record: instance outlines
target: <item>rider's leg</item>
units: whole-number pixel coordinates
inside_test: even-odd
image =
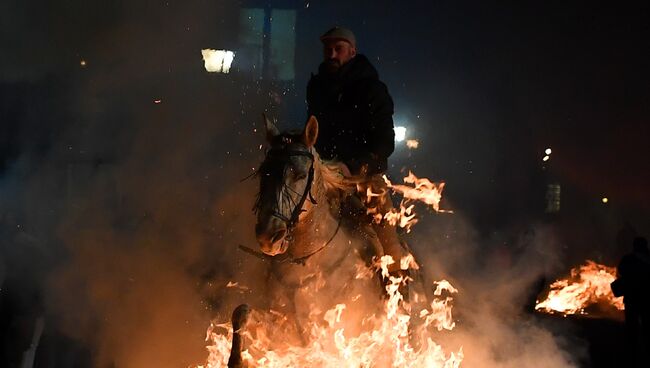
[[[398,235],[396,231],[396,227],[389,224],[385,221],[380,222],[382,223],[373,223],[373,228],[382,246],[384,254],[392,257],[395,263],[389,266],[389,271],[395,271],[399,269],[399,261],[407,255],[400,242]]]
[[[398,290],[402,296],[404,301],[409,301],[409,289],[407,280],[410,273],[408,269],[402,270],[400,266],[400,260],[409,254],[408,250],[402,246],[401,241],[397,233],[397,227],[390,224],[385,219],[378,223],[373,221],[372,226],[383,249],[383,254],[392,256],[394,263],[388,266],[389,274],[393,277],[401,277],[402,281]],[[373,193],[383,193],[382,197],[378,197],[379,202],[371,203],[370,206],[378,206],[379,212],[385,214],[393,210],[392,200],[388,186],[380,175],[375,175],[369,181]],[[386,284],[389,279],[385,279],[381,281]]]
[[[382,246],[385,255],[390,255],[393,259],[396,262],[389,267],[389,271],[395,271],[399,270],[399,261],[409,253],[402,247],[400,239],[398,235],[396,226],[390,224],[385,219],[380,222],[373,222],[373,228],[375,231]],[[373,192],[378,193],[384,193],[379,203],[376,204],[379,206],[379,212],[383,214],[390,212],[394,209],[389,189],[382,178],[377,175],[371,179]]]

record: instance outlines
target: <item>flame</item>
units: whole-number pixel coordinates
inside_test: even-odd
[[[616,298],[613,294],[610,285],[616,278],[616,268],[605,266],[587,259],[586,264],[573,268],[569,278],[557,280],[550,285],[550,291],[546,299],[536,304],[535,309],[536,310],[548,313],[560,313],[564,315],[575,314],[586,314],[585,309],[592,304],[605,303],[612,305],[619,310],[624,310],[623,297]]]
[[[403,179],[405,184],[413,184],[413,187],[407,185],[393,184],[390,181],[384,174],[383,178],[386,183],[393,191],[402,195],[405,200],[414,200],[429,204],[434,211],[452,213],[452,211],[442,210],[439,208],[439,204],[442,198],[442,194],[445,184],[445,182],[435,183],[426,178],[418,178],[410,170],[408,176]]]
[[[419,221],[416,217],[414,201],[420,201],[430,206],[434,211],[442,213],[453,213],[453,211],[440,209],[439,204],[442,198],[442,192],[446,183],[435,183],[426,178],[419,178],[409,171],[409,175],[403,179],[405,184],[412,184],[414,186],[394,184],[388,179],[386,175],[382,176],[383,181],[382,186],[372,182],[357,184],[357,191],[363,199],[366,205],[367,214],[371,215],[374,222],[379,223],[385,220],[392,226],[398,226],[405,229],[407,233],[411,231],[411,227]],[[388,199],[388,192],[385,187],[403,196],[399,208],[393,208],[387,211],[381,211],[385,203]]]
[[[411,227],[419,221],[415,217],[416,215],[414,211],[414,205],[405,206],[404,201],[401,201],[399,210],[393,209],[383,215],[383,219],[385,219],[392,226],[399,226],[405,229],[407,233],[411,231]]]
[[[375,266],[387,282],[385,287],[388,298],[384,299],[383,313],[364,315],[353,307],[362,295],[355,295],[345,303],[339,303],[324,313],[317,305],[311,305],[306,326],[307,336],[306,341],[289,341],[289,331],[295,331],[295,323],[293,318],[275,311],[253,313],[254,324],[249,322],[244,336],[247,342],[247,349],[241,353],[248,367],[418,367],[458,368],[463,360],[463,349],[448,353],[432,338],[434,331],[451,330],[456,326],[452,314],[452,294],[459,292],[446,280],[436,281],[433,300],[424,302],[424,296],[413,292],[413,306],[406,302],[400,291],[401,286],[412,280],[407,276],[394,276],[389,273],[388,267],[397,262],[387,255],[380,258]],[[410,172],[403,182],[411,185],[393,185],[385,175],[379,182],[358,183],[357,188],[360,197],[365,203],[367,212],[376,223],[387,221],[390,225],[404,227],[408,233],[417,221],[414,201],[420,201],[430,206],[437,212],[452,212],[439,209],[444,183],[434,183],[425,178],[420,179]],[[231,324],[212,324],[208,330],[206,339],[209,343],[207,364],[197,368],[215,368],[227,366],[233,334]],[[411,254],[399,260],[399,270],[417,270],[419,266]],[[377,277],[375,271],[362,264],[357,266],[356,279]],[[403,196],[399,209],[387,206],[389,189]],[[361,328],[346,324],[351,320],[361,322]],[[416,143],[406,143],[411,148],[417,148],[417,141],[412,140]],[[419,317],[419,323],[411,323],[412,316]],[[238,288],[238,284],[229,282],[227,287]],[[416,304],[419,311],[411,310]],[[412,341],[419,341],[417,348]],[[315,287],[326,287],[319,283]]]
[[[425,367],[458,368],[463,360],[463,349],[447,354],[432,338],[433,330],[452,330],[455,325],[452,315],[451,296],[441,297],[443,291],[449,294],[457,292],[449,282],[442,280],[436,284],[437,298],[418,313],[424,323],[416,327],[411,324],[411,316],[399,290],[401,285],[408,280],[406,276],[391,276],[388,272],[388,266],[396,262],[389,256],[383,256],[375,265],[387,279],[386,289],[388,297],[384,303],[384,311],[381,315],[367,314],[362,320],[365,328],[358,333],[351,333],[343,321],[350,308],[341,302],[322,314],[315,305],[309,314],[309,338],[307,344],[289,343],[281,336],[270,336],[282,330],[282,323],[290,323],[288,316],[266,313],[264,318],[258,313],[256,317],[257,322],[248,324],[246,333],[247,349],[242,355],[248,367]],[[208,350],[209,356],[206,364],[197,368],[211,368],[226,367],[233,333],[231,324],[212,324],[207,332]],[[417,349],[411,343],[412,336],[417,336],[421,344]],[[400,260],[400,266],[408,266],[415,262],[411,259]],[[276,318],[269,326],[269,318]]]

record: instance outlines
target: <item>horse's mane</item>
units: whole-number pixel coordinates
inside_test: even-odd
[[[363,176],[359,176],[346,175],[346,171],[340,162],[332,160],[322,160],[317,152],[313,150],[314,158],[314,169],[317,170],[326,197],[330,199],[337,198],[341,198],[355,193],[357,189],[357,185],[366,181]],[[271,177],[276,182],[262,182],[260,189],[260,194],[263,190],[262,186],[269,185],[277,186],[282,185],[282,176],[276,174],[281,167],[283,163],[264,160],[255,176],[266,174]],[[275,137],[272,145],[278,145],[283,144],[283,141],[296,142],[300,141],[301,131],[297,130],[290,130]],[[259,209],[261,205],[259,192],[254,207],[255,212]]]
[[[343,194],[351,194],[357,191],[357,184],[364,182],[361,176],[347,176],[345,175],[340,163],[336,161],[326,160],[316,160],[320,169],[320,175],[322,179],[324,188],[325,188],[326,192],[339,192]]]

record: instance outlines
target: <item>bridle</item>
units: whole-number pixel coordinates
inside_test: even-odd
[[[288,137],[282,137],[283,145],[272,148],[267,152],[265,161],[269,160],[287,159],[291,157],[307,157],[310,161],[310,166],[307,177],[307,182],[304,190],[289,217],[280,212],[281,208],[281,203],[277,202],[273,211],[272,216],[280,219],[285,223],[287,230],[283,242],[289,242],[293,241],[292,233],[299,221],[300,213],[307,211],[302,208],[307,199],[314,205],[318,205],[311,192],[314,179],[314,168],[315,158],[313,153],[308,150],[293,149],[286,147],[293,141]],[[307,259],[326,248],[330,244],[337,234],[340,228],[341,222],[341,216],[339,216],[338,224],[333,234],[325,244],[316,250],[304,256],[293,258],[287,253],[277,256],[270,256],[239,244],[239,248],[259,258],[266,260],[271,260],[277,262],[287,262],[304,265]],[[286,164],[283,170],[283,176],[286,169]]]
[[[311,189],[314,178],[314,156],[310,151],[306,151],[294,149],[286,149],[283,147],[279,148],[273,148],[267,152],[267,158],[276,159],[289,158],[295,156],[302,156],[310,159],[310,167],[308,172],[307,181],[305,188],[294,208],[291,212],[290,217],[287,217],[279,211],[280,207],[280,203],[276,203],[275,209],[272,214],[274,216],[285,222],[287,229],[287,236],[290,236],[297,223],[298,223],[300,214],[306,211],[303,208],[305,201],[309,198],[310,202],[315,205],[317,204],[311,193]]]

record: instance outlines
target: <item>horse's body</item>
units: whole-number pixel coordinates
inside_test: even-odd
[[[374,256],[379,255],[371,237],[365,236],[350,227],[342,217],[341,205],[345,197],[353,194],[356,189],[355,182],[344,176],[340,166],[333,163],[322,162],[313,146],[317,133],[317,122],[313,118],[301,134],[279,133],[269,126],[270,151],[260,169],[260,196],[256,207],[257,211],[256,235],[262,251],[269,255],[269,300],[273,309],[279,309],[295,316],[300,329],[307,329],[309,316],[316,311],[324,311],[340,303],[369,304],[356,306],[354,310],[366,310],[378,306],[381,290],[378,280],[371,272],[367,272]]]
[[[298,333],[293,336],[283,336],[282,340],[303,343],[309,339],[309,329],[312,322],[323,321],[323,313],[338,304],[346,304],[346,317],[351,320],[347,330],[359,329],[361,317],[354,312],[365,314],[380,310],[381,284],[371,268],[374,257],[381,256],[377,241],[370,233],[353,228],[341,213],[341,205],[345,197],[355,193],[355,181],[343,175],[342,166],[321,161],[313,146],[317,133],[317,122],[313,118],[302,133],[280,133],[267,121],[267,133],[271,147],[259,171],[260,183],[260,193],[255,207],[257,214],[256,234],[259,245],[269,266],[268,282],[266,290],[269,304],[265,307],[289,317]]]

